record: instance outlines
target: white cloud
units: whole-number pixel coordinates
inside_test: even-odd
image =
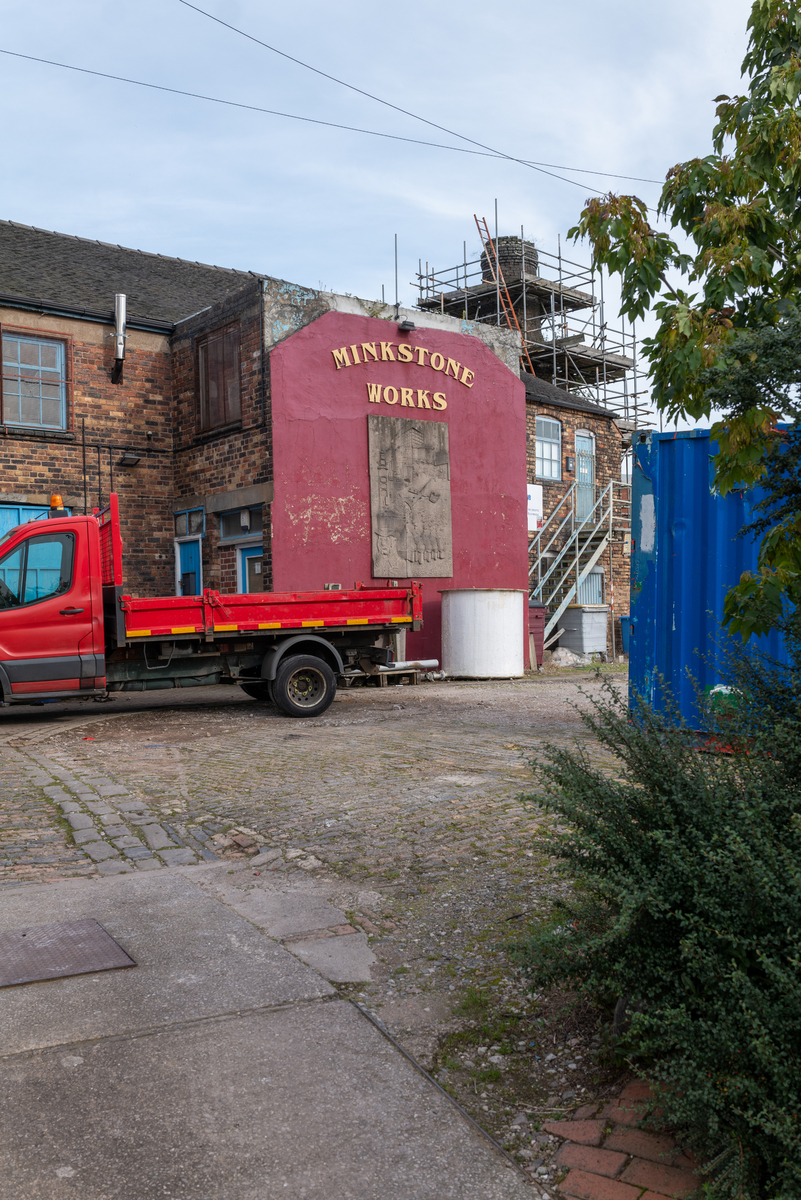
[[[4,57],[0,74],[5,185],[2,217],[217,264],[264,270],[294,280],[370,296],[391,282],[393,234],[400,234],[402,296],[421,256],[442,267],[477,249],[473,212],[490,217],[498,197],[502,232],[524,230],[547,249],[574,223],[591,185],[634,191],[655,203],[659,186],[582,176],[578,187],[513,164],[377,139],[233,109]],[[673,163],[708,151],[716,93],[737,89],[751,0],[606,0],[577,0],[560,5],[509,0],[490,8],[476,0],[410,0],[401,8],[348,0],[308,0],[302,5],[264,5],[262,0],[204,0],[209,10],[316,66],[490,146],[522,157],[659,179]],[[462,142],[300,68],[205,19],[174,0],[145,0],[123,7],[115,0],[6,1],[3,43],[9,49],[183,89],[427,140]]]

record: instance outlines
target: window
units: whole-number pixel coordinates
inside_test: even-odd
[[[237,538],[245,538],[251,536],[262,535],[263,529],[262,507],[243,509],[232,512],[221,514],[220,521],[220,535],[222,539]]]
[[[3,423],[38,428],[64,429],[66,424],[65,346],[60,342],[2,333],[3,384]]]
[[[621,459],[621,482],[625,484],[631,484],[632,480],[633,454],[631,447],[625,449]]]
[[[240,397],[239,326],[233,326],[218,333],[211,334],[200,343],[198,350],[198,368],[200,403],[200,423],[202,429],[210,429],[239,420],[241,415]]]
[[[205,532],[204,518],[205,514],[203,509],[196,509],[175,514],[175,537],[180,538],[191,536],[203,536]]]
[[[536,417],[536,471],[537,477],[554,480],[561,480],[561,427],[560,422],[541,417]]]
[[[72,583],[72,565],[74,546],[74,535],[70,533],[33,536],[0,559],[0,609],[8,609],[37,602],[67,592]]]

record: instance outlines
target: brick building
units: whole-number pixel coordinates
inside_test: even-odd
[[[569,461],[582,430],[594,440],[594,487],[620,470],[620,438],[609,414],[534,377],[519,380],[520,337],[510,330],[437,313],[405,310],[304,288],[259,274],[203,265],[0,221],[0,334],[3,350],[2,418],[0,422],[0,532],[44,512],[54,491],[76,512],[104,504],[111,489],[119,494],[125,546],[125,588],[134,595],[298,589],[379,578],[375,545],[388,539],[371,522],[371,481],[377,469],[368,457],[367,416],[413,419],[420,456],[432,423],[447,427],[451,459],[445,470],[453,528],[452,564],[446,570],[425,563],[431,544],[410,559],[407,577],[423,575],[427,600],[426,637],[412,652],[438,653],[440,589],[450,587],[527,587],[526,481],[543,487],[545,517],[569,484]],[[114,304],[117,293],[127,297],[125,357],[117,361]],[[547,479],[542,477],[544,434],[559,428],[558,448],[549,442]]]
[[[588,577],[579,587],[578,602],[609,605],[608,645],[621,653],[620,615],[628,612],[630,584],[630,491],[622,482],[623,457],[628,437],[609,411],[532,374],[521,372],[526,388],[527,428],[527,471],[529,483],[536,491],[536,500],[530,508],[529,527],[542,523],[542,530],[531,529],[530,565],[534,582],[566,543],[572,529],[586,521],[586,533],[578,548],[582,563],[593,555],[606,533],[611,533]],[[561,569],[572,584],[571,560],[575,562],[573,546],[568,549]],[[559,597],[559,591],[551,587],[550,594]]]

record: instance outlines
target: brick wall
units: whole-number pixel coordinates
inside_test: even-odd
[[[202,497],[272,481],[269,382],[262,386],[261,284],[256,279],[242,290],[179,326],[171,339],[130,329],[123,376],[119,384],[111,383],[114,360],[110,325],[0,309],[0,322],[5,330],[60,339],[66,345],[68,418],[65,432],[15,432],[0,425],[0,503],[47,503],[52,492],[60,492],[74,512],[84,510],[83,428],[86,433],[86,487],[89,511],[98,504],[98,491],[106,504],[112,481],[120,499],[125,589],[138,596],[175,594],[174,502],[184,495],[193,503]],[[235,322],[239,324],[241,421],[222,430],[202,431],[200,425],[196,368],[197,338]],[[231,593],[237,589],[234,548],[219,546],[219,516],[208,513],[203,548],[203,585]],[[264,506],[265,588],[271,588],[270,511]],[[123,449],[135,450],[141,459],[135,467],[118,465]],[[98,469],[97,443],[102,446]]]
[[[107,504],[111,478],[119,495],[124,539],[125,588],[140,596],[174,591],[171,497],[173,493],[172,426],[169,346],[166,337],[132,330],[127,345],[123,378],[117,385],[111,382],[114,359],[109,326],[5,309],[0,311],[3,331],[55,338],[65,343],[67,374],[67,428],[63,433],[24,431],[0,427],[0,503],[14,502],[7,497],[26,495],[32,502],[46,502],[52,492],[60,492],[73,511],[84,512],[83,429],[86,435],[86,488],[89,511],[98,504],[98,491]],[[141,455],[136,467],[121,467],[118,460],[126,447]],[[99,465],[96,444],[102,445]]]
[[[262,377],[263,349],[260,283],[254,279],[253,283],[189,321],[180,323],[171,341],[173,361],[173,389],[175,420],[175,497],[194,497],[226,492],[272,481],[271,419],[268,375]],[[222,430],[201,430],[196,376],[197,344],[206,334],[235,323],[239,325],[241,419]],[[203,548],[203,569],[205,585],[229,593],[237,590],[234,548],[219,545],[220,532],[219,517],[209,513]],[[266,505],[263,511],[265,557],[265,589],[271,588],[270,557],[270,508]]]
[[[233,546],[223,546],[218,549],[217,556],[219,575],[219,591],[226,593],[236,593],[237,589],[237,576],[236,551]]]
[[[567,456],[575,457],[575,436],[577,430],[585,430],[593,434],[595,439],[596,479],[596,494],[611,481],[621,481],[622,441],[621,434],[610,417],[579,410],[573,410],[535,400],[527,402],[527,466],[529,483],[541,484],[543,488],[543,515],[546,520],[575,481],[575,471],[569,474],[566,469]],[[630,589],[630,557],[623,554],[621,544],[613,541],[610,590],[610,567],[609,550],[605,551],[598,565],[604,568],[606,594],[605,601],[614,605],[614,634],[616,654],[621,654],[620,614],[628,612]],[[562,430],[562,481],[547,481],[536,476],[536,416],[546,417],[560,423]],[[608,643],[611,652],[611,612]]]

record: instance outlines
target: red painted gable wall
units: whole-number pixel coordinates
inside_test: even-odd
[[[441,658],[440,588],[528,588],[525,393],[524,384],[478,338],[426,328],[399,335],[396,323],[331,311],[288,338],[271,352],[271,373],[275,498],[272,508],[273,587],[276,591],[315,589],[330,581],[349,587],[356,581],[372,583],[371,526],[367,415],[373,413],[406,419],[447,421],[449,427],[454,577],[423,580],[424,631],[407,636],[408,656]],[[361,343],[375,343],[380,358],[380,342],[389,342],[396,360],[374,361]],[[361,362],[338,366],[332,351],[354,346]],[[413,362],[397,361],[401,342],[412,346]],[[370,402],[367,383],[381,386],[381,403]],[[386,386],[398,390],[398,403],[389,404],[383,399]],[[446,372],[448,358],[461,365],[458,380]],[[433,406],[434,393],[445,394],[447,407],[438,411]],[[430,356],[440,354],[445,362],[440,371],[430,365]],[[417,407],[418,392],[426,394],[433,408]]]

